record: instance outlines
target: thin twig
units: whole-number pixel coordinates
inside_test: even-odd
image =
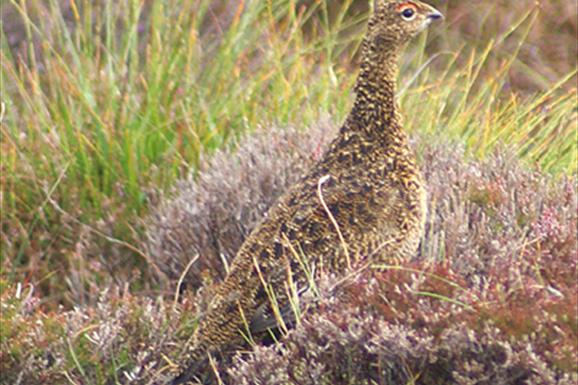
[[[330,179],[330,175],[325,175],[319,179],[318,184],[318,196],[322,205],[330,219],[338,234],[341,243],[344,249],[345,256],[347,264],[348,269],[351,269],[351,263],[350,256],[348,250],[347,245],[337,222],[333,215],[329,209],[323,197],[322,190],[322,184]]]
[[[407,90],[415,81],[419,76],[434,60],[443,55],[451,55],[455,53],[448,51],[442,51],[444,52],[439,52],[435,54],[431,57],[417,69],[411,79],[408,80],[399,91],[397,95],[398,98],[406,92]]]
[[[199,258],[199,254],[196,255],[196,256],[191,259],[185,268],[180,276],[175,290],[173,306],[173,312],[175,311],[179,298],[180,293],[180,289],[182,285],[184,279],[191,267],[198,259]]]
[[[208,357],[210,365],[214,373],[218,383],[218,385],[224,385],[219,373],[214,359],[211,354],[208,354]]]

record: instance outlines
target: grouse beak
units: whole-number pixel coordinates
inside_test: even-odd
[[[430,21],[441,20],[445,19],[444,18],[444,15],[440,12],[434,9],[432,9],[432,10],[427,16]]]
[[[426,16],[424,20],[422,25],[422,29],[424,29],[428,27],[433,21],[440,20],[444,19],[444,18],[443,14],[436,9],[428,5],[426,9],[424,9]]]

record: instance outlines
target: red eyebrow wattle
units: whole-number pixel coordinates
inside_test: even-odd
[[[407,3],[403,3],[399,5],[398,4],[397,11],[401,11],[408,8],[412,8],[415,10],[417,10],[417,6],[412,2],[405,2]]]

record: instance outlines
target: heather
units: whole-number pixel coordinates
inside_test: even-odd
[[[440,378],[459,383],[484,383],[481,379],[501,383],[564,383],[577,368],[576,228],[577,216],[575,178],[555,178],[522,166],[507,149],[498,150],[482,162],[468,159],[460,145],[429,136],[416,137],[414,145],[420,155],[428,185],[430,211],[419,254],[413,260],[398,266],[375,266],[357,274],[338,291],[334,288],[321,297],[318,311],[303,320],[302,327],[291,333],[282,347],[258,349],[256,355],[233,371],[236,383],[255,383],[257,377],[264,383],[339,383],[346,380],[352,383],[411,383],[412,379],[422,378],[422,383],[439,383]],[[273,136],[270,129],[240,143],[234,152],[217,154],[198,178],[178,185],[175,195],[158,208],[151,222],[149,245],[154,256],[167,275],[196,288],[212,274],[223,270],[243,240],[218,229],[243,228],[238,234],[247,234],[253,211],[258,218],[272,202],[262,191],[278,194],[284,181],[291,181],[291,173],[312,162],[330,136],[327,121],[302,133],[286,129]],[[298,164],[280,164],[271,160],[286,157]],[[187,263],[194,258],[196,267],[187,270]],[[234,181],[228,175],[239,175]]]
[[[576,259],[576,235],[577,215],[575,178],[550,176],[520,164],[507,149],[498,150],[482,161],[468,158],[459,143],[417,134],[413,142],[428,182],[430,214],[418,256],[397,265],[363,265],[341,276],[319,275],[315,288],[301,298],[302,313],[295,328],[280,334],[281,344],[267,343],[239,354],[216,358],[221,381],[232,384],[333,384],[337,383],[376,384],[434,384],[445,383],[468,384],[570,384],[576,380],[578,353]],[[238,141],[234,149],[223,149],[204,161],[196,178],[181,180],[147,220],[151,258],[157,262],[159,281],[175,292],[164,297],[134,295],[126,286],[104,291],[94,306],[59,312],[45,312],[31,287],[13,286],[3,290],[2,370],[15,383],[129,383],[137,378],[151,384],[164,379],[186,344],[219,273],[258,219],[284,187],[312,162],[337,127],[325,119],[303,131],[292,128],[264,127]],[[178,287],[203,288],[197,294],[174,289]],[[227,229],[240,229],[216,232],[214,225]]]

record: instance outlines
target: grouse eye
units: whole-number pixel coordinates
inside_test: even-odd
[[[414,15],[414,13],[413,9],[409,8],[408,8],[403,11],[403,16],[407,18],[409,18]]]
[[[402,8],[401,14],[404,19],[410,21],[408,20],[412,20],[415,17],[416,13],[414,7],[410,6],[403,9]]]

